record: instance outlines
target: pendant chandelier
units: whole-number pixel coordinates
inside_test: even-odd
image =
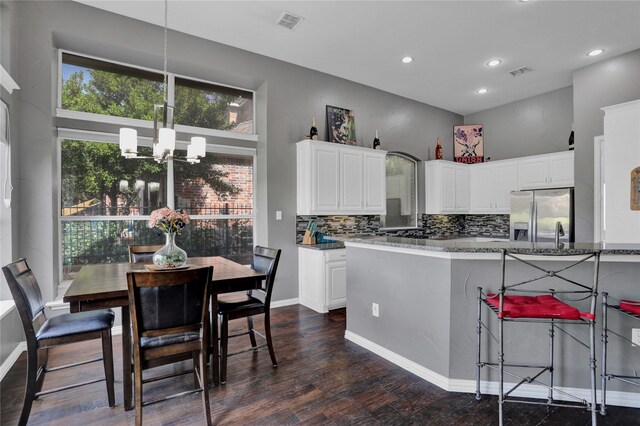
[[[153,146],[152,156],[144,156],[138,155],[137,148],[138,143],[136,130],[132,128],[121,128],[119,134],[119,142],[122,156],[128,159],[135,158],[142,158],[153,159],[160,164],[172,160],[177,160],[192,163],[199,163],[201,158],[206,155],[206,140],[202,137],[192,137],[191,142],[187,148],[187,154],[185,158],[181,159],[174,157],[174,153],[176,140],[173,117],[174,113],[174,107],[168,104],[168,83],[167,60],[167,20],[168,0],[164,1],[164,50],[163,54],[164,60],[164,79],[163,83],[164,87],[164,91],[163,104],[154,104],[154,123]]]

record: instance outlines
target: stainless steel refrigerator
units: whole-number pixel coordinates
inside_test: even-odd
[[[510,237],[511,241],[550,242],[556,242],[556,235],[560,236],[558,241],[564,243],[574,242],[574,188],[560,188],[558,189],[547,189],[511,192]]]

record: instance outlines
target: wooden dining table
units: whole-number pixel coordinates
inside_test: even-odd
[[[116,263],[109,264],[96,264],[83,266],[73,280],[62,301],[70,303],[70,312],[78,312],[108,308],[121,308],[122,314],[122,344],[124,409],[129,410],[133,409],[130,319],[126,272],[147,270],[144,264]],[[212,265],[214,269],[211,288],[211,309],[212,315],[211,334],[212,372],[214,385],[219,385],[219,364],[218,325],[217,306],[217,295],[219,294],[260,288],[266,275],[248,267],[219,256],[213,257],[195,257],[188,260],[189,265],[207,266]]]

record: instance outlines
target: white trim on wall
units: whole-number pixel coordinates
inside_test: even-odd
[[[27,345],[26,341],[24,341],[19,343],[6,360],[2,364],[0,367],[0,381],[2,381],[8,372],[17,360],[21,353],[27,350]]]
[[[594,137],[594,222],[594,241],[596,242],[605,241],[605,230],[603,229],[604,221],[604,198],[605,194],[603,194],[604,174],[604,135]]]

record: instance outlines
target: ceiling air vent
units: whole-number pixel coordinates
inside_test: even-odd
[[[529,72],[533,71],[532,69],[526,66],[522,67],[508,72],[514,77],[516,77]]]
[[[285,11],[280,16],[276,21],[277,25],[281,26],[290,30],[294,30],[304,19],[304,18]]]

